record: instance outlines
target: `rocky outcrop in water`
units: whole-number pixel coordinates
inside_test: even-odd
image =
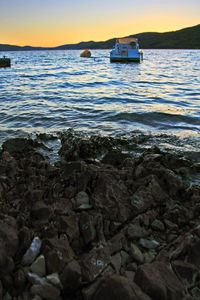
[[[191,182],[190,175],[198,173],[200,169],[198,164],[175,154],[164,153],[155,147],[138,155],[128,152],[124,153],[118,148],[115,140],[110,138],[77,139],[70,135],[63,135],[60,153],[62,159],[54,165],[50,164],[46,158],[37,152],[38,143],[25,139],[15,139],[4,142],[0,159],[0,299],[12,299],[57,300],[61,299],[76,300],[130,300],[165,300],[200,299],[200,225],[200,186]]]

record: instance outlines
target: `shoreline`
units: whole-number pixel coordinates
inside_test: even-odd
[[[170,300],[194,299],[200,294],[199,271],[200,229],[199,225],[200,217],[200,182],[192,182],[193,175],[200,179],[200,162],[177,154],[161,150],[156,146],[145,149],[141,152],[133,151],[133,145],[139,145],[140,139],[133,140],[131,145],[124,139],[110,137],[94,136],[88,138],[76,135],[72,130],[60,136],[61,142],[60,159],[53,164],[37,149],[45,146],[45,141],[52,137],[47,135],[40,136],[40,141],[23,138],[10,139],[3,143],[0,155],[0,217],[0,298],[7,299],[40,299],[99,300],[122,300],[153,300],[157,299]]]

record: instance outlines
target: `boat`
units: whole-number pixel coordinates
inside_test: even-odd
[[[110,53],[110,61],[113,62],[141,62],[143,59],[143,52],[140,50],[138,40],[139,39],[130,37],[128,38],[121,38],[116,40],[116,43],[114,48]]]
[[[0,58],[0,68],[12,67],[11,66],[11,59],[6,57],[7,56],[3,56],[3,58]]]

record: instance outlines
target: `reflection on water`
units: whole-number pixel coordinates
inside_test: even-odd
[[[94,50],[92,59],[84,59],[79,57],[79,51],[49,51],[11,52],[5,54],[10,56],[13,62],[12,69],[0,69],[0,138],[23,133],[42,132],[55,132],[72,127],[81,130],[111,134],[125,133],[140,130],[145,132],[173,134],[185,137],[198,136],[200,129],[200,93],[199,89],[200,83],[200,50],[144,50],[144,62],[140,64],[109,64],[109,50]]]

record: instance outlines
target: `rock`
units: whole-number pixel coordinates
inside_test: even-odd
[[[39,237],[35,237],[32,242],[29,248],[24,255],[22,259],[22,264],[25,265],[29,265],[33,263],[33,262],[36,258],[40,252],[41,246],[42,246],[42,242]]]
[[[81,266],[83,281],[87,282],[91,282],[95,279],[103,272],[110,262],[110,254],[107,248],[101,245],[97,248],[94,248],[87,254],[82,257],[81,262]]]
[[[51,213],[51,211],[49,207],[44,203],[40,201],[38,202],[36,202],[32,208],[31,213],[32,218],[36,220],[44,220],[48,219]]]
[[[154,263],[144,265],[139,267],[136,273],[135,278],[135,282],[140,286],[143,291],[147,294],[154,300],[182,300],[185,294],[184,287],[176,276],[167,264],[160,262],[152,262]]]
[[[147,234],[146,230],[142,227],[140,225],[134,224],[130,224],[127,229],[127,235],[128,239],[132,239],[131,240],[142,238],[146,236]]]
[[[131,256],[134,260],[135,261],[140,264],[142,264],[144,262],[144,258],[142,252],[140,250],[135,244],[131,243],[130,250],[130,254]]]
[[[114,275],[114,276],[109,277],[102,279],[93,294],[88,297],[88,295],[87,295],[83,298],[86,300],[103,300],[101,299],[108,300],[152,300],[148,297],[150,296],[145,295],[138,286],[134,283],[123,277]]]
[[[47,300],[53,300],[57,299],[60,295],[60,291],[59,289],[55,287],[50,284],[46,283],[45,283],[41,285],[33,285],[30,290],[32,295],[38,295],[42,298],[46,299]]]
[[[46,276],[46,280],[51,284],[56,287],[61,289],[63,288],[59,277],[58,273],[54,273],[52,274],[48,274],[50,275]]]
[[[143,247],[147,249],[155,249],[160,245],[157,241],[153,240],[142,239],[142,237],[139,241],[139,244]]]
[[[32,272],[38,275],[43,277],[44,275],[45,277],[46,272],[46,268],[45,259],[44,255],[40,255],[33,263],[30,268]]]
[[[12,300],[12,297],[11,296],[8,292],[4,295],[3,300]]]
[[[127,265],[130,261],[130,256],[127,252],[122,250],[121,252],[120,250],[121,260],[121,265],[124,267],[128,266]]]
[[[15,219],[9,216],[5,215],[0,215],[0,238],[1,244],[3,244],[5,248],[6,252],[8,256],[14,256],[18,248],[19,243],[18,236],[17,225]]]
[[[111,175],[106,172],[100,172],[97,176],[95,183],[95,187],[93,192],[91,196],[91,202],[96,210],[100,211],[103,216],[108,220],[116,222],[124,222],[128,220],[132,213],[130,204],[129,199],[129,195],[128,190],[124,182],[119,179],[115,173]]]
[[[163,223],[160,221],[156,219],[155,219],[151,225],[152,229],[156,231],[162,231],[160,232],[165,231],[165,227]]]
[[[117,253],[111,257],[111,264],[114,268],[116,273],[119,274],[121,267],[122,263],[121,254],[119,253]]]
[[[68,263],[72,260],[73,260],[75,254],[74,254],[73,250],[70,245],[70,244],[66,235],[62,236],[64,237],[60,236],[60,238],[55,238],[43,240],[43,244],[44,248],[43,253],[45,257],[46,264],[47,274],[58,273],[62,272],[63,269],[66,263]]]
[[[90,203],[89,197],[87,193],[83,191],[82,191],[78,193],[75,198],[76,203],[76,207],[80,207],[82,205],[89,205]]]
[[[3,299],[3,288],[1,280],[0,283],[0,299]]]
[[[14,275],[14,283],[16,288],[19,293],[21,293],[25,287],[27,282],[27,279],[25,271],[23,269],[19,269]]]
[[[188,262],[195,265],[195,266],[200,267],[200,254],[199,256],[200,250],[200,239],[198,239],[198,240],[192,243],[192,245],[190,245],[189,250],[188,258]]]
[[[81,269],[79,263],[75,260],[73,260],[73,261],[66,265],[60,277],[63,288],[65,294],[69,294],[75,292],[76,290],[80,288],[82,281],[82,276]]]
[[[177,275],[183,282],[184,284],[188,284],[189,285],[194,284],[195,281],[198,275],[198,267],[195,266],[195,265],[182,261],[175,261],[172,263],[173,269]]]
[[[87,245],[93,242],[95,238],[96,234],[95,228],[94,225],[93,217],[86,213],[81,213],[80,218],[80,233],[82,234],[85,244]]]
[[[35,285],[42,285],[46,283],[46,279],[44,277],[40,277],[39,275],[29,272],[27,274],[28,281],[32,284]]]
[[[85,58],[90,58],[91,57],[91,53],[90,50],[87,49],[85,50],[82,52],[81,51],[80,57]]]
[[[4,151],[5,151],[9,152],[11,156],[15,157],[19,157],[22,155],[27,154],[34,151],[35,147],[38,146],[38,143],[30,139],[20,138],[12,138],[14,139],[10,139],[3,143],[2,147]]]
[[[151,251],[147,252],[144,254],[144,262],[147,263],[151,263],[155,258],[156,254]]]

